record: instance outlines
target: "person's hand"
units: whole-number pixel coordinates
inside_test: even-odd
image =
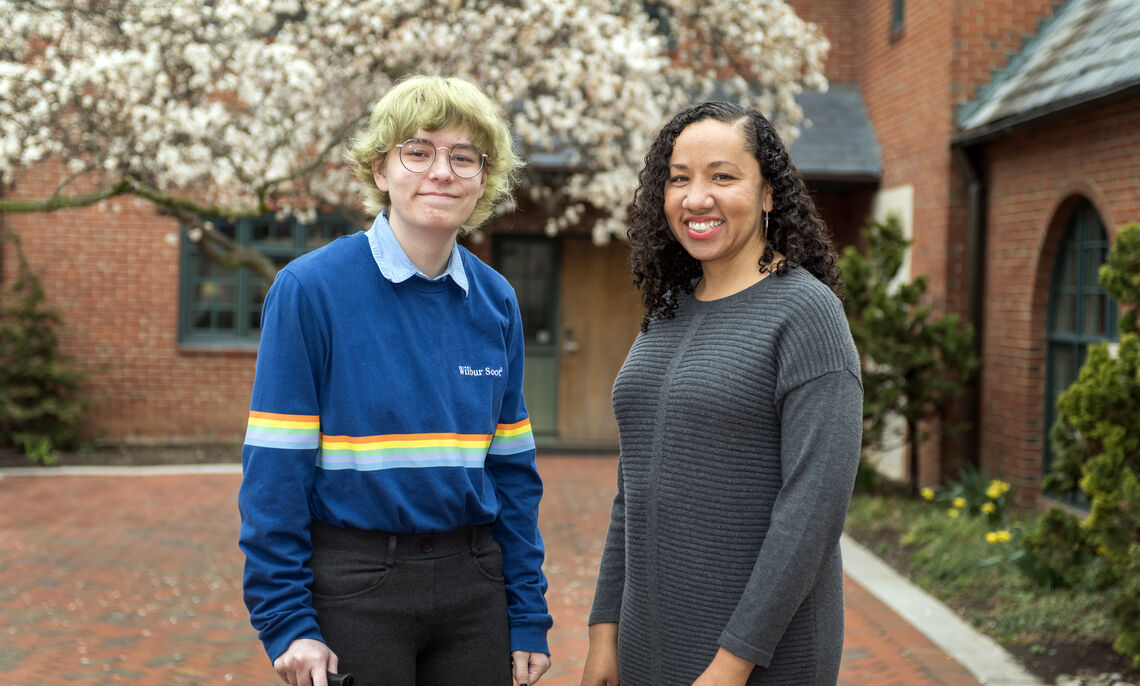
[[[322,642],[312,639],[296,639],[289,646],[273,663],[274,669],[281,680],[292,686],[327,686],[327,672],[336,673],[338,664],[337,656]]]
[[[589,647],[580,686],[619,686],[620,682],[619,673],[619,665],[617,649],[618,625],[614,623],[599,623],[589,627]]]
[[[550,657],[543,652],[513,651],[511,655],[513,666],[513,676],[515,683],[519,686],[533,686],[550,667],[551,663]]]
[[[756,664],[738,656],[721,647],[711,663],[692,685],[695,686],[743,686],[747,681]]]

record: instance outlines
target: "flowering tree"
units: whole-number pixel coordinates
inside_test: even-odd
[[[121,193],[144,197],[191,224],[208,215],[232,218],[276,212],[310,213],[318,205],[350,211],[356,207],[354,182],[343,166],[342,143],[388,87],[410,72],[460,75],[479,83],[507,114],[525,155],[559,152],[566,165],[556,177],[531,170],[525,190],[549,212],[548,234],[581,221],[588,206],[596,210],[595,238],[617,234],[645,151],[657,129],[680,105],[714,95],[753,106],[768,114],[785,136],[793,137],[802,115],[793,98],[801,89],[825,89],[822,65],[828,45],[818,28],[799,19],[783,0],[659,0],[650,3],[621,0],[279,0],[0,0],[0,178],[8,188],[20,184],[21,172],[49,158],[66,162],[68,172],[50,197],[0,200],[0,213],[45,211],[88,205]],[[206,226],[192,235],[234,258],[234,247]],[[238,263],[272,270],[255,255],[236,255]]]

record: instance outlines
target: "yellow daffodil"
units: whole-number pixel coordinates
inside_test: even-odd
[[[955,508],[950,508],[947,512],[948,516],[952,519],[959,517],[959,509]]]
[[[991,544],[1003,543],[1012,540],[1012,534],[1007,530],[1000,530],[998,531],[988,532],[985,536],[986,541]]]
[[[934,499],[935,493],[933,489],[928,487],[925,487],[920,490],[920,494],[922,498],[929,501]]]
[[[991,502],[986,502],[980,506],[980,510],[984,513],[988,515],[992,514],[996,512],[996,506]]]
[[[1003,494],[1010,490],[1011,487],[1009,483],[996,479],[991,481],[986,491],[986,495],[991,499],[995,500]]]
[[[952,503],[954,507],[960,509],[966,507],[966,502],[965,498],[961,497],[955,497]]]

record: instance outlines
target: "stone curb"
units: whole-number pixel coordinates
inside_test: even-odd
[[[1046,686],[1046,684],[1024,670],[1016,660],[995,641],[977,631],[941,602],[925,593],[859,543],[844,534],[841,540],[844,572],[927,637],[935,644],[958,662],[983,684],[995,686]]]
[[[130,466],[77,466],[45,467],[39,466],[0,468],[0,480],[6,476],[138,476],[212,474],[241,474],[241,465],[237,463],[224,463],[222,464]]]

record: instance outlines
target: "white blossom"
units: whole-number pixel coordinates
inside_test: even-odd
[[[764,111],[790,143],[803,116],[794,99],[801,90],[827,88],[822,69],[829,45],[818,28],[799,19],[783,0],[659,0],[655,4],[668,29],[667,36],[642,3],[629,0],[327,0],[304,2],[300,0],[125,0],[100,4],[76,0],[0,0],[0,178],[12,183],[20,170],[49,158],[62,159],[74,178],[83,170],[102,175],[104,184],[126,177],[212,206],[256,209],[265,182],[283,179],[263,191],[272,210],[300,207],[298,197],[351,206],[358,192],[337,144],[396,80],[409,73],[460,75],[475,81],[503,108],[523,153],[569,151],[571,170],[555,177],[530,168],[526,193],[554,213],[545,229],[557,233],[589,216],[586,205],[602,211],[592,233],[599,242],[623,232],[622,221],[646,150],[660,126],[683,105],[717,95]],[[297,173],[326,150],[326,162],[303,174]]]

